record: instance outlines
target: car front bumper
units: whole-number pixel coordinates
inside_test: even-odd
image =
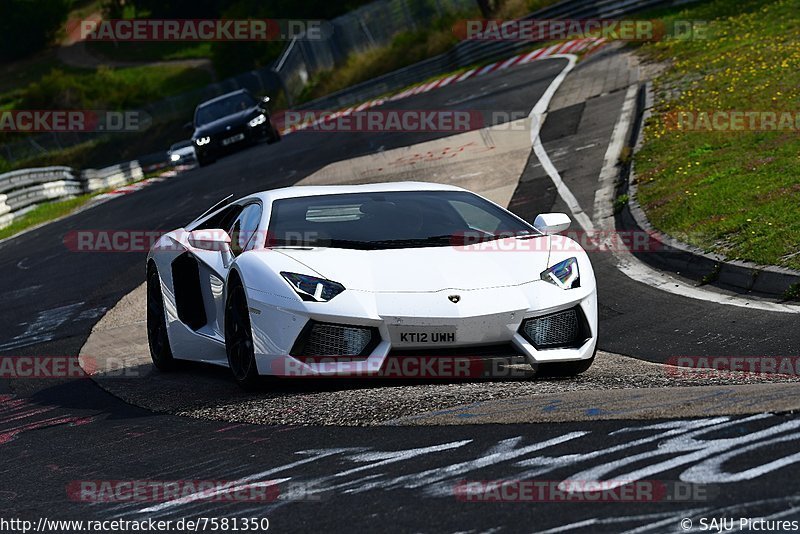
[[[268,121],[254,128],[248,126],[231,133],[226,132],[215,135],[209,143],[205,145],[199,146],[195,143],[195,150],[198,158],[203,159],[211,159],[235,152],[267,137],[270,132],[270,122]],[[241,140],[234,141],[227,144],[222,144],[225,139],[233,138],[241,134]]]
[[[447,290],[423,293],[374,293],[349,289],[328,302],[310,302],[296,301],[247,288],[258,371],[264,375],[295,376],[378,375],[391,355],[404,351],[435,356],[445,350],[452,354],[470,355],[483,347],[507,345],[534,367],[541,363],[587,360],[594,355],[597,341],[597,298],[594,286],[564,290],[543,281],[534,281],[520,286],[469,290]],[[308,326],[313,323],[371,329],[376,337],[363,354],[344,356],[323,354],[310,356],[297,354],[298,340],[308,333]],[[573,309],[583,318],[584,333],[578,343],[552,348],[537,347],[521,327],[526,320]],[[434,333],[435,343],[410,333]],[[458,295],[458,302],[452,302],[450,298]]]

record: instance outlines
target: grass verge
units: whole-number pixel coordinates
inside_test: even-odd
[[[78,196],[73,198],[45,203],[37,206],[23,215],[18,219],[14,220],[10,225],[0,229],[0,240],[10,237],[29,228],[51,221],[69,214],[75,211],[86,204],[96,193]]]
[[[452,28],[458,20],[481,18],[477,8],[472,11],[451,14],[433,20],[429,26],[417,30],[402,32],[395,35],[387,45],[375,47],[359,53],[350,54],[344,63],[334,69],[320,72],[314,75],[298,98],[298,103],[306,102],[332,93],[443,53],[454,47],[459,41]],[[494,18],[501,19],[514,19],[555,3],[560,0],[507,0],[501,4]]]
[[[92,54],[116,61],[135,62],[153,62],[190,59],[207,59],[211,57],[212,42],[206,42],[176,41],[156,42],[127,42],[91,41],[86,43],[87,48]]]
[[[642,46],[639,52],[654,60],[671,62],[671,67],[654,81],[656,110],[645,125],[643,149],[635,156],[638,185],[638,199],[653,224],[661,230],[695,246],[736,259],[800,269],[800,136],[798,131],[683,131],[669,127],[668,113],[679,111],[796,111],[800,93],[800,0],[744,0],[734,3],[716,0],[665,15],[666,19],[709,20],[708,40],[673,40]]]
[[[211,75],[207,70],[175,65],[158,65],[111,69],[102,67],[93,72],[77,73],[56,69],[52,70],[38,81],[27,86],[17,95],[20,109],[130,109],[212,83]]]
[[[79,169],[92,168],[100,168],[122,162],[133,160],[145,155],[167,150],[172,143],[185,139],[188,135],[179,120],[155,122],[142,132],[117,134],[102,137],[60,150],[55,150],[26,159],[18,160],[11,165],[0,158],[0,173],[17,169],[56,165],[64,165]]]
[[[0,79],[0,108],[8,108],[15,98],[22,94],[24,88],[38,81],[45,75],[57,68],[73,74],[87,73],[92,71],[67,66],[62,64],[57,57],[54,50],[50,49],[36,54],[30,57],[5,64],[3,68],[4,72]]]

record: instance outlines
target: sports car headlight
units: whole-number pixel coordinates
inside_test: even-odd
[[[345,290],[344,286],[340,283],[312,276],[287,272],[279,273],[286,279],[298,295],[305,301],[326,302],[330,300]]]
[[[573,257],[566,260],[562,261],[546,270],[540,274],[541,279],[551,283],[563,289],[570,289],[580,287],[580,280],[577,259]]]
[[[211,137],[207,136],[199,138],[195,140],[195,142],[198,146],[202,146],[207,144],[211,142]]]
[[[264,114],[260,114],[248,122],[248,126],[252,128],[253,128],[262,124],[266,121],[266,117]]]

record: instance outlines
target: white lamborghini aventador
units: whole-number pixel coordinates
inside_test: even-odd
[[[577,243],[561,235],[571,222],[565,214],[541,214],[531,225],[492,202],[459,187],[411,182],[346,186],[297,186],[254,194],[213,208],[185,227],[163,235],[147,258],[147,328],[152,359],[157,369],[173,369],[176,358],[228,366],[239,385],[251,388],[263,375],[314,376],[378,374],[387,359],[396,355],[513,352],[538,370],[567,376],[587,370],[595,356],[598,329],[595,277],[588,257]]]

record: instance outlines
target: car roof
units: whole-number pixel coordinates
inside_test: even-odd
[[[230,97],[234,95],[248,93],[250,92],[246,89],[238,89],[238,90],[227,93],[202,102],[197,106],[199,107],[203,106],[223,100]]]
[[[236,202],[248,201],[254,199],[260,200],[265,204],[270,204],[276,200],[290,198],[313,196],[358,193],[402,192],[407,191],[467,191],[462,188],[450,185],[426,182],[410,181],[394,182],[349,185],[304,185],[287,187],[259,192],[240,199]]]

